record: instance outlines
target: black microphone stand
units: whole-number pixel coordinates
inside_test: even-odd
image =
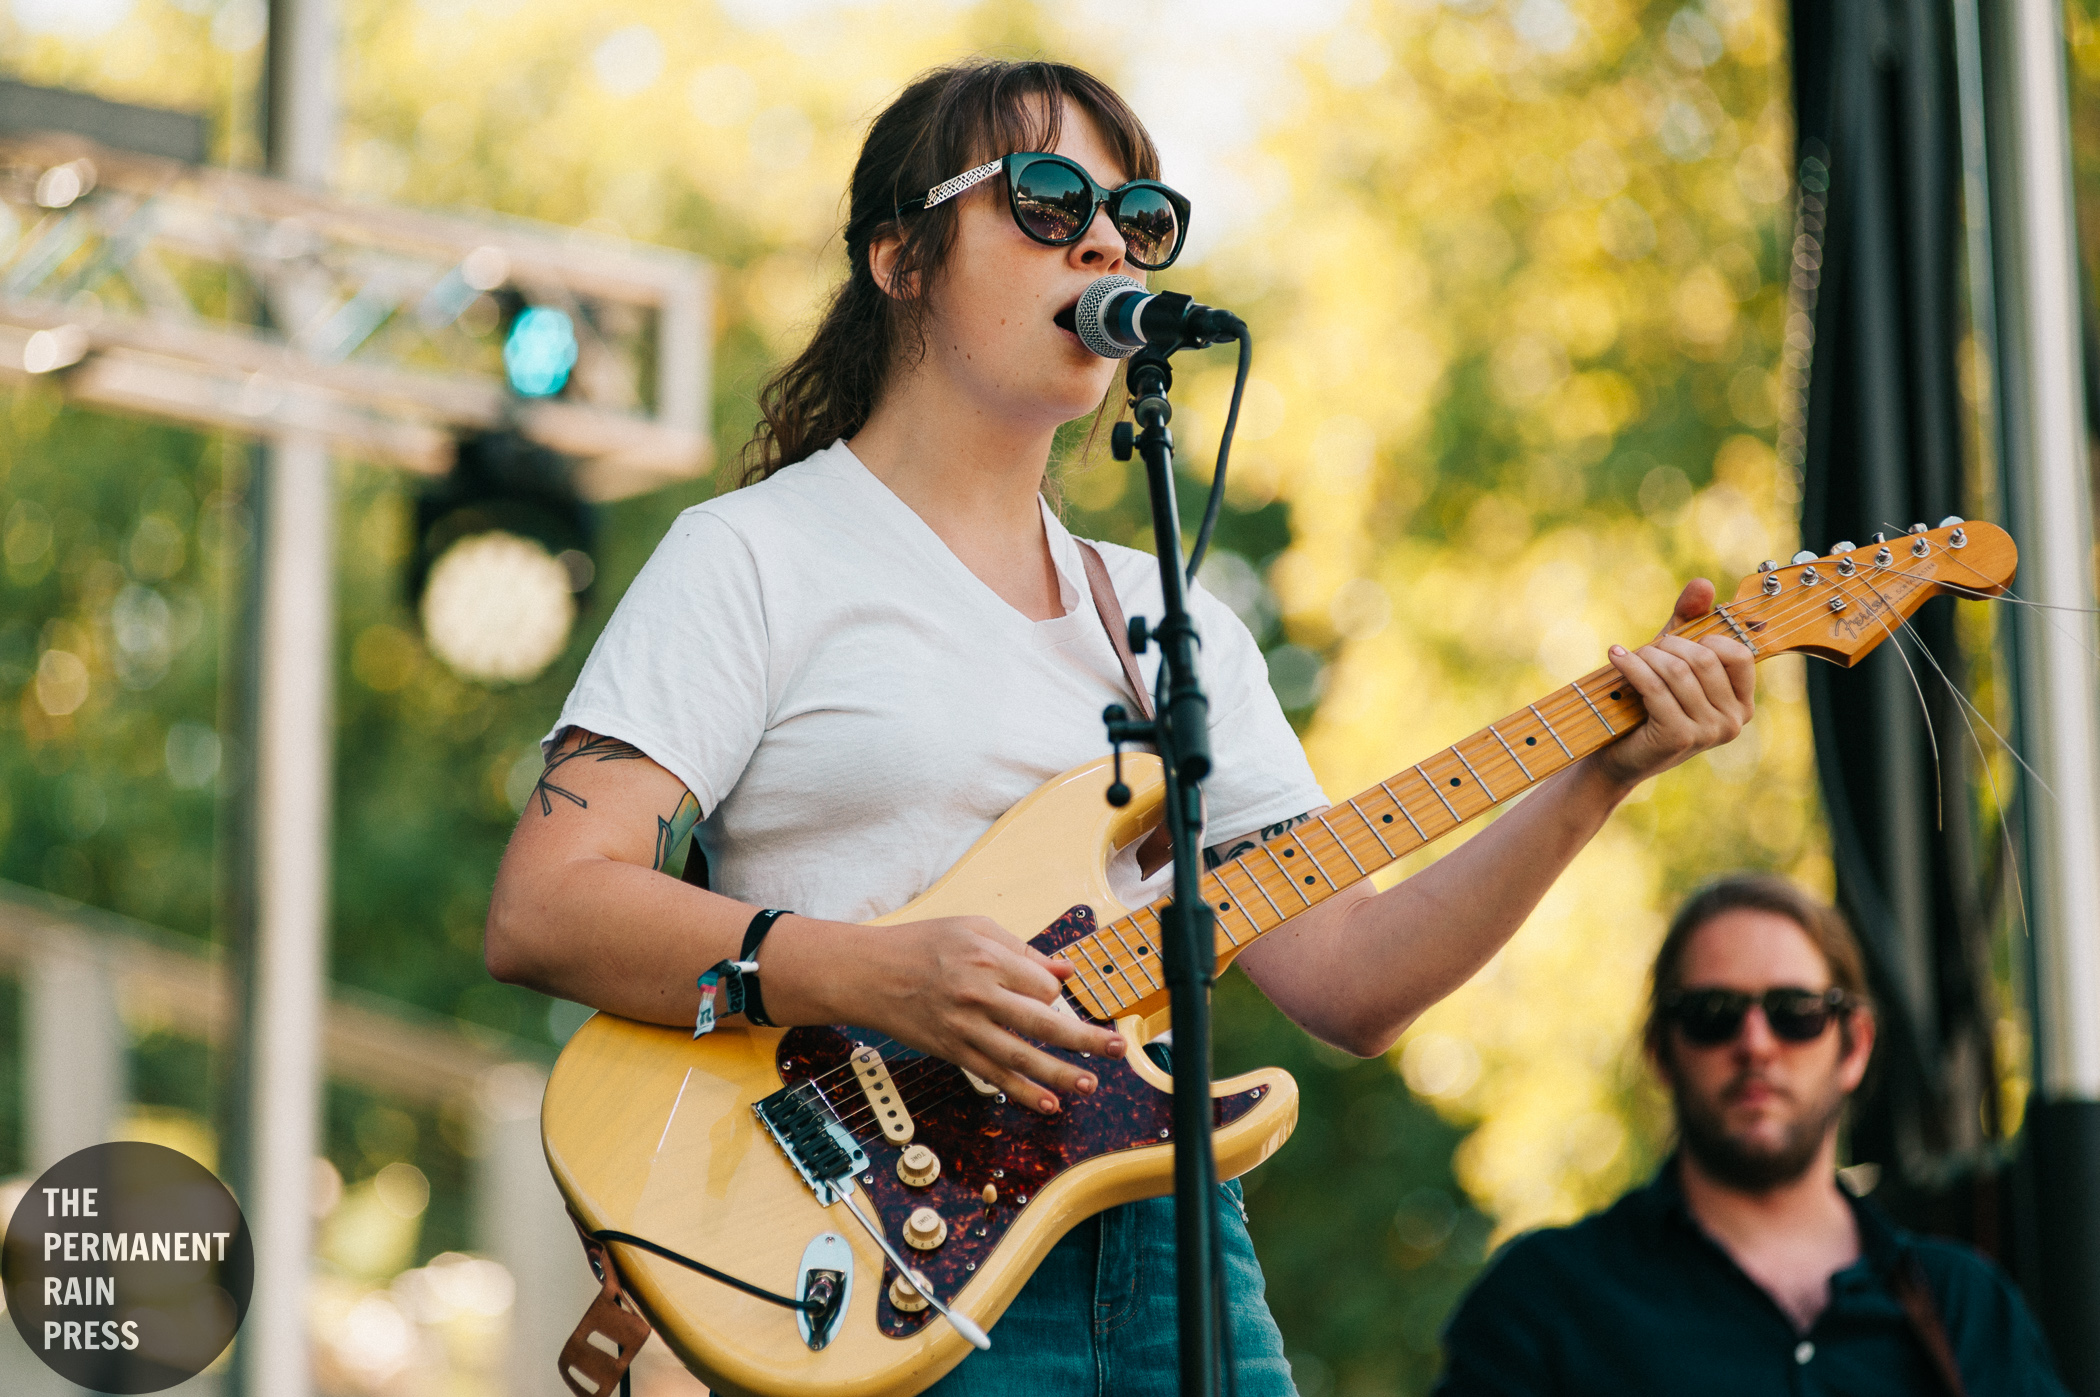
[[[1202,782],[1211,770],[1207,700],[1195,670],[1199,639],[1187,611],[1167,394],[1173,381],[1167,357],[1180,343],[1154,344],[1132,356],[1125,376],[1136,426],[1134,442],[1130,422],[1117,422],[1112,438],[1113,455],[1127,462],[1135,448],[1146,467],[1164,605],[1163,615],[1148,633],[1144,617],[1132,618],[1129,635],[1135,653],[1156,641],[1163,657],[1164,697],[1152,722],[1132,721],[1119,705],[1103,713],[1111,743],[1152,742],[1161,757],[1166,779],[1165,812],[1174,868],[1172,902],[1163,910],[1161,947],[1171,1004],[1177,1265],[1181,1397],[1215,1397],[1225,1343],[1217,1230],[1218,1191],[1212,1134],[1210,989],[1217,973],[1212,910],[1200,891],[1199,837],[1203,821]],[[1112,804],[1128,803],[1130,791],[1118,781],[1108,794]]]

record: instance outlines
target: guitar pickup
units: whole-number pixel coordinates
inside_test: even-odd
[[[754,1112],[820,1202],[826,1208],[851,1190],[852,1176],[868,1168],[867,1156],[852,1135],[836,1120],[827,1103],[810,1083],[802,1083],[767,1096],[753,1105]]]
[[[851,1061],[859,1084],[886,1139],[893,1144],[901,1146],[910,1142],[914,1134],[914,1124],[880,1052],[872,1046],[863,1046],[852,1052]]]

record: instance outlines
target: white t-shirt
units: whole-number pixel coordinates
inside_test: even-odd
[[[914,512],[839,442],[761,483],[697,505],[681,514],[624,596],[593,649],[545,745],[572,725],[633,744],[685,784],[704,812],[698,831],[715,891],[828,919],[863,921],[889,912],[928,888],[1008,809],[1052,777],[1108,751],[1100,714],[1108,702],[1132,703],[1123,672],[1091,600],[1076,543],[1046,507],[1043,514],[1065,614],[1031,621],[981,582]],[[1269,686],[1258,645],[1232,611],[1198,585],[1189,604],[1203,642],[1200,673],[1210,699],[1215,773],[1206,783],[1209,830],[1231,838],[1327,803]],[[1097,544],[1126,615],[1161,613],[1157,563],[1149,553]],[[1155,646],[1141,660],[1148,687],[1159,663]]]

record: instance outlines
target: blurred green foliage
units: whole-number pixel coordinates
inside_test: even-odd
[[[1259,338],[1228,511],[1204,579],[1245,617],[1271,655],[1273,681],[1332,795],[1345,796],[1599,662],[1604,643],[1652,633],[1684,578],[1703,571],[1727,588],[1760,557],[1791,552],[1793,484],[1771,456],[1789,187],[1781,9],[1773,0],[1581,0],[1435,6],[1368,0],[1261,16],[1182,10],[1193,65],[1222,64],[1195,94],[1128,58],[1130,15],[1101,3],[803,6],[628,0],[617,13],[551,4],[358,0],[346,6],[341,188],[362,198],[536,217],[698,251],[718,267],[714,477],[604,508],[595,602],[560,660],[532,683],[495,689],[461,681],[425,651],[401,588],[415,483],[355,462],[340,466],[332,972],[338,981],[552,1048],[578,1021],[573,1010],[485,977],[478,942],[496,859],[538,768],[536,746],[605,615],[678,510],[731,483],[762,375],[797,347],[838,268],[839,197],[864,120],[914,71],[974,51],[1056,54],[1120,80],[1208,190],[1195,218],[1216,235],[1168,284],[1245,314]],[[1497,1234],[1575,1215],[1647,1173],[1667,1139],[1630,1041],[1644,963],[1673,897],[1711,871],[1751,863],[1828,884],[1813,807],[1798,669],[1772,664],[1752,736],[1665,779],[1620,814],[1507,951],[1382,1061],[1351,1062],[1313,1044],[1236,975],[1220,988],[1219,1070],[1282,1064],[1303,1088],[1299,1133],[1247,1183],[1272,1298],[1307,1397],[1425,1391],[1435,1372],[1435,1331]],[[211,939],[219,695],[230,597],[251,556],[246,444],[71,408],[46,384],[0,395],[0,875]],[[252,153],[255,47],[201,7],[146,0],[102,39],[15,36],[8,63],[19,76],[218,113],[220,150]],[[413,1162],[434,1185],[418,1256],[464,1241],[461,1124],[339,1089],[328,1098],[328,1154],[353,1186],[393,1161]],[[1149,547],[1143,479],[1071,433],[1056,483],[1074,531]],[[1221,354],[1187,363],[1177,390],[1184,524],[1198,514],[1230,372]],[[210,1106],[193,1049],[156,1034],[134,1059],[142,1099],[197,1112]]]

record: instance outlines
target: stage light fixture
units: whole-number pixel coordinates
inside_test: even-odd
[[[566,312],[551,307],[525,305],[512,316],[502,352],[510,387],[521,396],[531,398],[549,397],[559,393],[567,383],[578,359],[578,344],[573,321]]]
[[[594,575],[592,516],[571,485],[568,462],[556,453],[508,430],[462,437],[453,472],[419,499],[408,587],[431,651],[459,674],[483,683],[529,682],[561,654]]]

